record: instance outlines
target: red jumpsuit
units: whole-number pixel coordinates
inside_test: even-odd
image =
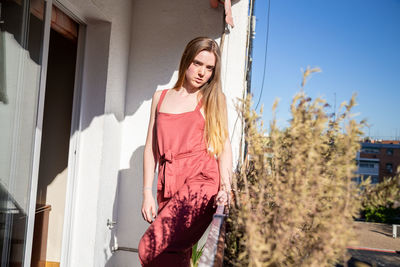
[[[219,189],[220,180],[217,160],[208,154],[204,134],[205,121],[200,111],[201,100],[193,111],[176,114],[165,113],[158,111],[167,91],[163,90],[157,106],[156,121],[156,128],[159,164],[157,188],[158,215],[142,237],[139,244],[139,258],[142,266],[190,266],[190,262],[192,246],[198,241],[210,223],[215,210],[213,206],[216,195]]]

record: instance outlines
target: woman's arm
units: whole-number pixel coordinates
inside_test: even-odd
[[[217,196],[217,202],[219,205],[224,204],[222,205],[230,204],[229,199],[231,190],[232,174],[232,150],[230,141],[227,135],[224,145],[223,150],[219,156],[218,161],[219,171],[221,183],[220,190]],[[225,105],[226,115],[227,116],[226,104]],[[226,118],[226,122],[228,122],[228,118]],[[226,129],[228,129],[228,125],[226,125]],[[224,102],[226,103],[226,97]]]
[[[232,177],[232,151],[231,144],[229,138],[227,138],[224,144],[224,148],[222,152],[219,157],[218,162],[220,177],[221,182],[220,191],[219,191],[216,199],[218,205],[223,205],[230,204],[230,197]]]
[[[156,91],[153,96],[152,101],[150,117],[146,141],[143,156],[143,190],[142,215],[145,220],[150,223],[152,222],[156,215],[156,211],[155,202],[152,192],[152,188],[157,160],[157,151],[155,131],[155,116],[156,112],[157,104],[160,98],[161,93],[160,91]]]

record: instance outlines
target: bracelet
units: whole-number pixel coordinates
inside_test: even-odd
[[[221,184],[220,189],[224,191],[228,191],[226,192],[232,191],[232,190],[231,186],[226,186],[226,184]]]
[[[143,187],[143,191],[148,190],[152,190],[152,187],[146,186],[148,187]]]

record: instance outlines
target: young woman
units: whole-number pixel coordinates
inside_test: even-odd
[[[178,80],[172,89],[155,92],[152,101],[151,113],[147,137],[144,152],[144,165],[142,214],[144,219],[151,224],[141,239],[139,245],[139,258],[143,266],[190,266],[190,260],[192,247],[200,238],[212,220],[212,216],[215,211],[215,204],[227,204],[229,200],[229,193],[231,189],[232,155],[230,142],[228,137],[226,100],[221,88],[221,64],[220,51],[216,42],[210,38],[200,37],[189,42],[185,49],[180,62]],[[157,161],[159,166],[158,171],[157,196],[158,208],[157,217],[155,201],[151,190]]]

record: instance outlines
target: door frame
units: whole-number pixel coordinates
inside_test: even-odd
[[[44,0],[45,6],[44,23],[41,59],[42,63],[39,88],[38,106],[33,150],[33,154],[31,184],[29,199],[29,203],[28,222],[26,232],[26,240],[24,248],[24,267],[29,267],[31,263],[33,236],[34,232],[35,214],[40,158],[40,151],[41,147],[46,83],[48,59],[50,35],[52,7],[54,5],[79,24],[77,51],[72,109],[71,126],[68,155],[68,166],[63,226],[60,266],[68,266],[69,255],[71,242],[71,231],[73,224],[73,212],[75,207],[76,181],[78,167],[79,145],[79,139],[81,127],[81,103],[82,85],[83,63],[85,43],[85,36],[87,23],[79,13],[69,2],[61,0]]]
[[[24,267],[29,267],[31,262],[32,248],[35,216],[38,179],[42,133],[43,124],[45,88],[46,84],[47,70],[48,57],[50,33],[51,14],[52,0],[44,0],[45,5],[44,20],[41,61],[42,63],[40,74],[39,92],[35,131],[33,150],[33,156],[31,180],[29,200],[28,219],[26,231],[26,241],[24,247]]]
[[[87,22],[74,6],[68,2],[63,0],[54,0],[53,4],[72,19],[79,24],[78,35],[77,54],[75,72],[75,76],[73,98],[70,136],[68,162],[68,166],[66,190],[63,226],[62,240],[60,262],[60,266],[70,266],[70,254],[71,250],[74,224],[74,213],[76,205],[77,186],[77,174],[79,167],[79,150],[82,116],[81,112],[82,102],[82,83],[84,60],[86,37],[86,32]]]

